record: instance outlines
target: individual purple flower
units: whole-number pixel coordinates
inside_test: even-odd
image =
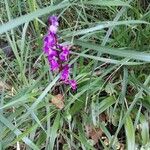
[[[58,17],[53,15],[54,16],[50,16],[49,19],[50,26],[51,25],[58,26],[59,25],[58,21]]]
[[[63,68],[62,72],[61,70],[61,75],[60,79],[66,82],[67,80],[68,82],[69,77],[70,69],[68,65],[65,65]]]
[[[58,27],[53,25],[52,24],[49,28],[50,33],[56,34],[56,33],[58,29]]]
[[[44,53],[48,56],[52,56],[50,57],[57,56],[57,52],[53,49],[51,47],[45,46],[44,49]]]
[[[56,41],[54,35],[50,34],[49,34],[45,36],[44,41],[44,47],[48,46],[46,47],[52,47],[56,45]]]
[[[54,71],[58,69],[59,69],[59,65],[56,57],[54,57],[48,56],[48,58],[51,68],[52,71]]]
[[[64,46],[63,48],[62,46],[62,51],[59,56],[62,61],[68,61],[69,51],[69,47],[68,46]]]
[[[69,80],[69,83],[72,89],[75,90],[77,89],[77,82],[74,80]]]
[[[56,33],[58,29],[58,24],[59,26],[58,22],[58,18],[55,16],[51,16],[50,18],[49,16],[49,21],[50,25],[49,28],[49,32],[53,34],[57,34]]]
[[[53,57],[53,56],[57,56],[57,54],[56,50],[55,50],[51,48],[49,48],[48,52],[48,56]]]

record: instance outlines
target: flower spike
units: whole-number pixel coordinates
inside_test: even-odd
[[[47,35],[44,38],[43,50],[45,54],[48,58],[49,64],[52,72],[59,71],[60,75],[60,80],[64,82],[64,84],[69,84],[73,90],[76,90],[77,88],[77,82],[75,80],[69,79],[70,75],[70,68],[68,64],[70,51],[70,46],[68,45],[63,46],[63,45],[58,43],[57,32],[59,24],[58,21],[58,17],[56,16],[50,16],[48,20],[49,22],[49,26]]]

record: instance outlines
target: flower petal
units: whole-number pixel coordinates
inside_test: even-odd
[[[54,16],[49,17],[49,22],[51,25],[58,26],[59,25],[58,21],[58,17],[53,15]]]
[[[60,76],[61,80],[67,81],[69,77],[70,69],[68,65],[65,65],[62,71],[61,72],[61,78]]]
[[[77,88],[77,82],[74,80],[69,80],[70,85],[73,90],[76,90]]]
[[[53,71],[57,70],[59,67],[59,65],[56,58],[54,57],[48,56],[49,64],[50,62],[51,70]]]

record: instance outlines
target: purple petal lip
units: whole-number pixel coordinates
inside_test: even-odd
[[[49,34],[45,36],[44,40],[44,44],[45,46],[49,46],[53,47],[56,43],[55,41],[55,37],[51,34]]]
[[[68,61],[69,53],[69,47],[65,46],[60,48],[62,49],[62,51],[59,56],[62,61]]]
[[[61,72],[61,78],[60,76],[61,80],[67,81],[69,77],[70,69],[68,65],[65,65],[62,71]]]
[[[70,80],[69,82],[72,89],[75,90],[77,89],[77,82],[74,80]]]
[[[62,50],[65,51],[69,52],[69,48],[70,50],[69,46],[62,46]]]
[[[54,57],[52,56],[57,56],[57,52],[54,50],[50,48],[49,47],[48,56]]]
[[[61,52],[59,56],[62,61],[68,61],[68,55],[63,53],[62,51],[62,54]]]
[[[53,57],[49,59],[50,67],[51,65],[51,70],[54,71],[58,69],[59,69],[59,65],[55,57]]]

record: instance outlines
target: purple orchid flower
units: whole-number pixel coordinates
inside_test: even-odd
[[[70,69],[68,65],[68,64],[64,66],[62,71],[61,72],[61,78],[60,76],[61,80],[66,81],[68,81],[69,77]]]
[[[69,51],[69,47],[65,46],[63,48],[62,46],[62,51],[59,56],[61,60],[66,62],[67,60],[68,62]]]
[[[57,32],[59,24],[58,21],[58,17],[56,16],[51,16],[48,21],[50,26],[49,26],[47,35],[44,38],[44,43],[43,50],[46,55],[47,55],[50,66],[50,67],[53,72],[57,70],[58,71],[60,72],[60,80],[64,82],[64,84],[69,84],[73,90],[76,90],[77,88],[77,82],[75,80],[69,79],[70,75],[70,68],[68,64],[70,51],[70,46],[61,46],[63,45],[58,43]]]
[[[52,71],[54,71],[59,69],[59,65],[56,57],[54,55],[53,57],[49,56],[48,55],[48,60]]]

